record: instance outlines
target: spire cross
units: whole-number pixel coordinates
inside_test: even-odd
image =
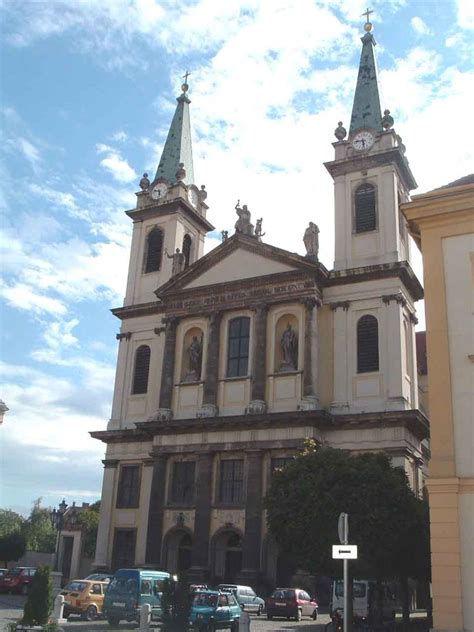
[[[369,18],[370,14],[374,12],[373,10],[369,10],[369,8],[367,8],[365,12],[362,14],[360,15],[365,16],[366,16],[366,23],[369,23]]]
[[[184,83],[187,83],[187,79],[188,77],[191,73],[188,71],[187,70],[184,76],[183,75]]]

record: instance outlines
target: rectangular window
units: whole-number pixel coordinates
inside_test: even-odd
[[[229,322],[228,339],[227,370],[227,377],[247,376],[248,372],[249,345],[250,325],[250,319],[246,316],[233,319]]]
[[[117,508],[137,508],[139,505],[140,479],[140,465],[125,465],[121,467],[119,483],[117,495]]]
[[[225,460],[221,462],[220,471],[219,502],[229,504],[238,504],[242,502],[243,498],[243,483],[244,461],[239,459],[240,460]]]
[[[116,528],[114,535],[114,540],[112,558],[112,569],[113,571],[119,568],[132,568],[135,564],[136,529],[122,529]]]
[[[194,499],[195,475],[195,461],[187,461],[185,462],[175,462],[173,466],[171,497],[171,501],[174,503],[188,505],[193,503]]]

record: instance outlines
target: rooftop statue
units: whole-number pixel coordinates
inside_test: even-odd
[[[240,201],[239,199],[235,207],[236,212],[239,218],[235,224],[235,232],[247,235],[254,236],[254,227],[251,223],[251,215],[246,204],[245,203],[241,209],[240,205]]]
[[[165,253],[169,259],[172,259],[172,276],[176,275],[183,271],[185,267],[185,257],[184,253],[180,252],[180,248],[176,248],[176,252],[171,255],[167,253],[169,252],[165,249]]]
[[[150,181],[148,177],[148,173],[144,173],[142,178],[140,180],[139,185],[142,190],[146,190],[150,185]]]
[[[319,242],[319,229],[317,225],[313,222],[309,222],[309,226],[306,228],[303,239],[306,250],[306,256],[318,260]]]

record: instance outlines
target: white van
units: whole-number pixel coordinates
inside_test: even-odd
[[[353,614],[355,618],[369,620],[373,617],[376,604],[376,585],[375,581],[353,579]],[[397,611],[397,603],[393,592],[388,584],[383,583],[383,607],[382,618],[385,620],[390,620],[394,618]],[[339,607],[342,611],[344,607],[344,585],[343,580],[334,580],[332,586],[330,610],[331,615]]]

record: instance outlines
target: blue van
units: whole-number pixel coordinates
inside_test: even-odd
[[[152,610],[152,620],[161,620],[161,598],[164,580],[171,579],[170,573],[145,569],[121,569],[116,571],[106,591],[103,607],[104,614],[111,626],[117,626],[121,620],[139,622],[141,606],[145,603],[150,603]]]

